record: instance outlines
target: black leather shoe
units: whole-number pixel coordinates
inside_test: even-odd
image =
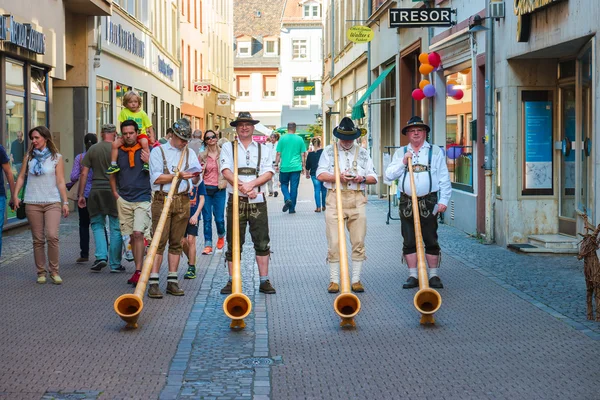
[[[403,284],[403,289],[409,289],[418,287],[419,285],[418,279],[411,276],[411,277],[408,278],[405,284]]]
[[[290,208],[292,205],[292,201],[290,200],[286,200],[282,209],[282,212],[287,212]]]
[[[444,287],[442,283],[440,278],[436,276],[429,278],[429,284],[430,288],[438,289],[442,289]]]

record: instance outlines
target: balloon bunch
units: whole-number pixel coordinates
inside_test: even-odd
[[[447,96],[451,97],[455,100],[460,100],[463,98],[464,94],[463,90],[459,88],[454,88],[454,86],[458,83],[454,80],[449,80],[447,83],[447,88],[446,86],[447,92]]]
[[[438,69],[441,63],[441,58],[439,54],[435,52],[428,53],[421,53],[418,58],[421,64],[418,71],[423,75],[428,75]],[[413,90],[412,95],[413,99],[418,101],[422,100],[426,97],[432,97],[436,94],[436,90],[429,80],[425,79],[420,81],[418,89]]]

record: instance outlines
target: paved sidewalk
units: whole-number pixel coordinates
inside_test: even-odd
[[[487,246],[446,225],[439,229],[444,255],[441,273],[446,288],[440,291],[443,302],[434,326],[421,327],[413,303],[414,290],[400,289],[408,273],[398,262],[402,246],[398,220],[386,225],[387,201],[373,199],[368,206],[367,256],[362,279],[367,291],[359,296],[363,305],[355,329],[341,329],[333,307],[335,296],[325,292],[328,282],[324,214],[313,213],[312,185],[303,178],[296,214],[281,213],[283,198],[269,198],[272,256],[270,276],[278,294],[267,296],[258,292],[258,276],[250,240],[243,250],[243,290],[252,300],[253,310],[243,331],[232,331],[221,307],[225,297],[218,292],[228,279],[222,253],[199,257],[199,279],[181,282],[186,294],[182,299],[168,296],[161,300],[145,299],[139,330],[127,331],[111,307],[115,297],[132,290],[125,282],[134,267],[127,262],[128,274],[90,273],[88,267],[72,263],[78,255],[76,220],[69,218],[61,232],[61,274],[65,280],[64,286],[36,285],[29,236],[4,238],[20,255],[0,262],[1,327],[0,399],[315,399],[425,399],[598,399],[597,383],[600,378],[600,324],[586,321],[582,263],[571,257],[519,255],[494,245]]]

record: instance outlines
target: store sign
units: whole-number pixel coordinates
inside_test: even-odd
[[[32,28],[30,24],[23,24],[15,21],[12,15],[8,16],[0,17],[0,40],[7,41],[17,46],[38,54],[45,54],[46,48],[46,38],[44,34]]]
[[[454,13],[451,8],[393,8],[389,10],[389,28],[408,27],[426,27],[434,26],[449,27],[455,24],[450,16]]]
[[[211,92],[211,86],[209,83],[199,82],[198,83],[194,83],[194,87],[193,88],[195,93],[202,93],[207,94]]]
[[[293,95],[298,96],[315,95],[315,83],[311,81],[309,82],[293,82],[294,86],[293,87],[294,91]]]
[[[135,33],[125,30],[121,24],[116,24],[109,20],[106,26],[106,37],[107,41],[123,49],[128,52],[141,58],[145,58],[145,43],[137,37]]]
[[[159,56],[158,57],[158,68],[159,72],[168,78],[172,81],[174,80],[174,71],[170,64],[168,63],[163,59]]]
[[[357,43],[367,43],[374,39],[374,33],[372,29],[366,26],[357,25],[350,27],[347,31],[347,39],[352,42]]]
[[[230,95],[226,93],[219,93],[217,96],[217,105],[222,106],[229,106],[230,104]]]

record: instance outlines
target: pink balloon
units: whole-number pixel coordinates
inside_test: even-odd
[[[433,66],[433,67],[437,67],[440,65],[441,61],[441,56],[436,52],[431,52],[430,54],[429,52],[428,58],[429,64]]]
[[[418,101],[422,100],[426,97],[422,90],[420,89],[415,89],[414,91],[413,89],[412,95],[413,99]]]
[[[456,100],[461,100],[463,98],[464,94],[463,90],[461,89],[455,89],[455,94],[451,97]]]

